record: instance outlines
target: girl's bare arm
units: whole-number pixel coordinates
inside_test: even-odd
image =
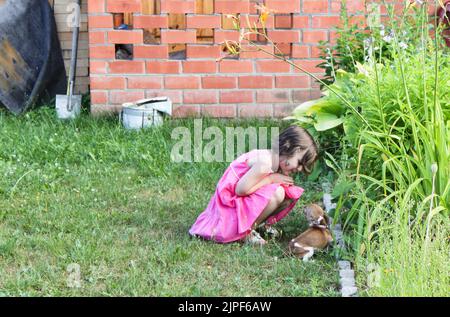
[[[293,180],[291,177],[287,176],[277,173],[273,173],[268,162],[262,160],[254,163],[250,169],[238,182],[236,186],[235,191],[236,195],[241,196],[246,196],[251,194],[260,188],[264,186],[269,184],[276,183],[293,184]]]
[[[271,172],[270,166],[266,162],[256,161],[249,170],[238,182],[236,186],[235,191],[236,195],[241,196],[245,196],[249,195],[254,192],[261,187],[268,184],[272,182],[270,177],[268,177]]]

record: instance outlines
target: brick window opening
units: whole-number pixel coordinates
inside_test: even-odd
[[[176,30],[185,30],[186,28],[186,15],[184,14],[174,14],[170,13],[168,14],[169,24],[169,29]]]
[[[186,30],[187,24],[186,14],[170,13],[168,15],[168,25],[170,30]],[[168,51],[169,55],[169,59],[174,60],[185,60],[187,55],[186,52],[186,43],[174,44],[169,44]]]
[[[236,20],[232,17],[231,16],[226,14],[222,14],[222,29],[227,30],[235,30],[236,28]],[[240,17],[240,14],[236,14],[232,16],[235,16],[239,22]]]
[[[161,14],[161,1],[159,0],[143,0],[142,3],[142,14],[149,15],[157,15]]]
[[[142,9],[141,11],[143,15],[157,15],[161,14],[161,0],[145,0],[147,1],[142,1]],[[144,44],[161,44],[161,29],[155,28],[156,29],[152,29],[148,28],[150,29],[144,29]]]
[[[173,44],[169,45],[169,59],[174,60],[185,60],[187,55],[186,52],[187,52],[187,48],[186,44]]]
[[[121,30],[129,30],[133,29],[133,14],[131,13],[113,13],[113,17],[114,29]]]
[[[142,6],[141,11],[142,15],[161,15],[161,0],[146,0],[142,2]],[[143,39],[144,44],[161,44],[161,28],[148,28],[143,29],[144,41]]]
[[[225,44],[222,44],[221,47],[221,54],[223,59],[232,59],[236,60],[240,58],[239,54],[233,55],[232,56],[228,48]]]
[[[144,29],[143,31],[143,35],[144,39],[143,40],[144,44],[161,44],[161,30],[159,29]]]
[[[197,39],[197,43],[202,44],[213,44],[214,42],[214,29],[197,29],[196,34]]]
[[[196,9],[195,13],[198,14],[214,14],[214,0],[196,0]]]
[[[118,60],[133,60],[133,45],[131,44],[115,44],[115,58]]]
[[[214,44],[214,28],[197,28],[196,33],[197,43],[202,44]],[[195,13],[198,15],[214,15],[214,0],[196,0],[195,3],[196,4]]]
[[[275,29],[292,29],[293,27],[293,14],[275,14],[275,18],[274,16],[275,22]]]

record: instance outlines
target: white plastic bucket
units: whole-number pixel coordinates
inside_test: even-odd
[[[159,126],[163,124],[163,119],[165,114],[170,115],[172,114],[172,103],[168,97],[158,97],[156,98],[146,99],[140,100],[134,103],[125,103],[120,114],[120,119],[125,129],[136,130],[145,128],[151,126]]]

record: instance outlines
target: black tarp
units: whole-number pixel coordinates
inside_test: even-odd
[[[0,0],[0,103],[14,113],[19,114],[29,109],[38,103],[48,102],[57,94],[65,94],[67,85],[65,68],[60,45],[57,34],[53,11],[47,0]]]

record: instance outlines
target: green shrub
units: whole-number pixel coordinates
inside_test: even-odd
[[[449,248],[450,165],[450,53],[439,36],[430,37],[430,30],[440,32],[427,22],[427,8],[425,4],[412,12],[406,10],[400,19],[396,19],[390,9],[392,40],[388,43],[377,35],[380,29],[371,29],[371,52],[364,63],[355,63],[355,73],[336,70],[334,83],[325,87],[325,96],[319,100],[306,103],[294,110],[293,116],[299,124],[322,133],[331,129],[344,130],[341,139],[341,151],[327,156],[327,164],[336,171],[339,176],[334,195],[340,200],[335,215],[344,221],[350,244],[356,252],[359,273],[366,273],[366,266],[373,262],[382,269],[396,274],[381,274],[382,282],[368,290],[369,294],[384,295],[432,295],[448,293],[448,268],[442,254],[449,254]],[[389,49],[389,57],[374,53],[385,46]],[[413,33],[406,31],[414,22],[419,25]]]

